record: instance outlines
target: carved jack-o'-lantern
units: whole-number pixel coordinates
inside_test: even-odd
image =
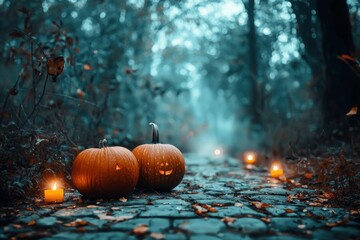
[[[111,147],[106,147],[106,139],[100,141],[100,149],[94,148],[87,149],[79,153],[74,162],[72,168],[72,179],[74,186],[78,189],[80,193],[91,198],[115,198],[126,195],[134,190],[139,176],[139,164],[132,152],[125,148],[117,146]]]
[[[185,171],[185,161],[183,156],[179,149],[172,145],[168,144],[159,144],[159,134],[158,125],[151,123],[153,134],[152,144],[144,144],[137,147],[132,151],[139,162],[140,172],[139,180],[137,186],[142,188],[153,189],[159,191],[167,191],[172,189],[178,185],[184,177]]]

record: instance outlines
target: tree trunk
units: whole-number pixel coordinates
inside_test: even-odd
[[[257,56],[257,47],[256,43],[257,39],[256,35],[255,18],[255,0],[249,0],[247,5],[248,21],[249,33],[248,31],[249,51],[249,73],[250,95],[250,102],[249,111],[251,115],[251,119],[254,124],[261,124],[260,113],[260,109],[257,82],[258,75]]]
[[[322,47],[326,69],[326,74],[324,94],[324,102],[323,106],[324,110],[324,119],[326,124],[339,124],[344,120],[346,113],[350,110],[352,106],[359,105],[360,101],[360,81],[352,71],[351,68],[338,58],[340,55],[345,54],[352,56],[355,52],[350,23],[349,18],[349,12],[346,0],[317,0],[317,12],[321,24],[322,40]]]
[[[297,34],[300,39],[304,45],[304,52],[302,53],[302,57],[309,67],[311,69],[312,79],[310,84],[313,98],[317,103],[322,97],[322,93],[324,89],[324,60],[322,57],[321,44],[320,40],[319,31],[320,31],[318,22],[313,13],[316,9],[316,0],[305,1],[301,0],[290,0],[294,12],[296,16],[297,22]]]

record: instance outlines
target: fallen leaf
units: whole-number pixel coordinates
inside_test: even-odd
[[[299,224],[298,227],[300,229],[305,229],[306,227],[306,225],[304,224]]]
[[[285,212],[288,213],[293,213],[295,211],[291,209],[285,209]]]
[[[125,203],[123,202],[127,202],[127,199],[125,197],[121,197],[119,200],[119,201]]]
[[[313,173],[310,173],[308,172],[304,174],[304,177],[308,179],[311,179],[313,177]]]
[[[130,219],[134,218],[132,217],[134,216],[129,216],[125,215],[121,216],[113,216],[105,214],[99,214],[97,215],[99,219],[104,220],[111,222],[120,222]]]
[[[328,222],[327,221],[326,226],[331,227],[333,227],[341,225],[347,224],[349,220],[348,218],[344,218],[344,219],[334,222]]]
[[[322,198],[326,199],[330,199],[334,198],[334,193],[330,192],[329,193],[323,192],[323,194],[319,196]]]
[[[221,219],[221,221],[229,225],[232,225],[237,219],[233,217],[225,217]]]
[[[92,67],[88,64],[84,64],[83,69],[86,70],[92,70]]]
[[[260,202],[252,202],[252,206],[253,204],[256,208],[261,209],[263,209],[269,207],[270,207],[272,206],[266,203]]]
[[[233,205],[236,207],[243,207],[243,203],[239,203],[237,202]]]
[[[32,211],[34,210],[30,207],[26,207],[25,210],[28,211]]]
[[[357,106],[353,106],[350,111],[345,115],[348,116],[356,115],[358,111],[358,107]]]
[[[75,221],[72,221],[68,223],[64,224],[64,226],[71,227],[80,227],[88,225],[88,222],[84,220],[80,219],[76,219]]]
[[[360,209],[353,209],[355,210],[350,210],[350,214],[353,215],[360,215]]]
[[[23,227],[19,224],[12,224],[13,227],[19,229]]]
[[[79,97],[85,97],[86,93],[82,90],[79,88],[76,90],[76,95]]]
[[[192,208],[196,211],[194,212],[198,215],[201,215],[207,213],[208,211],[207,209],[203,207],[198,204],[194,204],[193,206],[192,204]]]
[[[271,221],[271,219],[269,218],[261,218],[261,220],[267,223],[270,223]]]
[[[158,233],[152,232],[150,235],[151,238],[156,239],[164,239],[164,235],[162,233]]]
[[[27,223],[28,226],[32,226],[36,224],[36,221],[34,220],[31,221]]]
[[[148,230],[148,225],[144,224],[140,224],[136,226],[132,231],[132,233],[139,237],[145,234]]]

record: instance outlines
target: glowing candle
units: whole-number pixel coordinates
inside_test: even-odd
[[[222,152],[220,148],[216,148],[214,151],[214,155],[216,156],[220,156],[222,153]]]
[[[270,169],[270,176],[274,178],[279,177],[283,175],[283,170],[280,164],[278,163],[273,163]]]
[[[64,189],[60,188],[57,188],[57,183],[55,182],[52,189],[49,189],[45,190],[44,194],[45,202],[48,203],[59,203],[64,201]]]
[[[252,152],[246,152],[244,155],[244,160],[246,164],[254,164],[256,161],[256,154]]]

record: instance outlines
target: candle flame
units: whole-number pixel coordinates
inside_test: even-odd
[[[274,165],[273,168],[274,171],[277,171],[278,170],[278,166],[276,165]]]
[[[214,150],[214,154],[217,156],[221,155],[221,149],[218,149],[218,148]]]
[[[247,158],[249,159],[247,160],[253,160],[253,158],[254,158],[252,154],[249,154]]]
[[[52,190],[56,190],[57,188],[57,183],[55,182],[53,186]]]

